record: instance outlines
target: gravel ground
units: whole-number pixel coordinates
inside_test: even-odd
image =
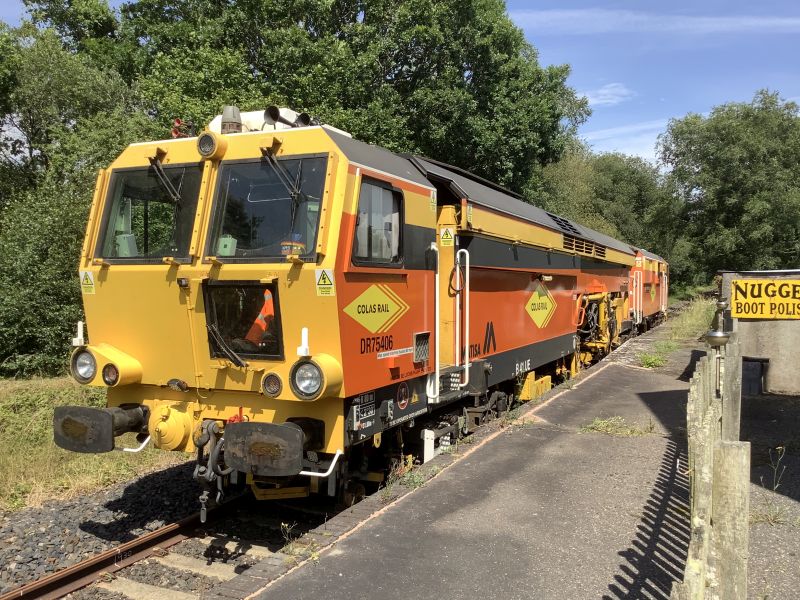
[[[138,582],[183,592],[202,592],[210,589],[220,583],[219,579],[168,567],[151,560],[147,560],[135,564],[118,572],[119,576]]]
[[[197,511],[200,489],[191,478],[193,467],[191,462],[149,474],[126,483],[114,486],[91,495],[67,501],[52,501],[43,506],[0,515],[0,593],[4,593],[49,573],[78,562],[92,555],[120,544],[175,520],[188,516]]]
[[[217,563],[228,564],[239,566],[252,566],[258,563],[260,559],[247,555],[247,545],[243,544],[240,550],[230,551],[221,546],[210,546],[194,539],[189,539],[169,549],[171,553],[177,553],[195,558],[201,557]]]
[[[65,596],[66,600],[130,600],[128,597],[121,594],[114,593],[91,585],[90,587],[82,589],[72,594]]]
[[[749,598],[760,599],[798,598],[798,581],[800,577],[800,396],[779,396],[766,394],[760,396],[744,397],[742,403],[742,439],[751,442],[750,553],[748,568]]]

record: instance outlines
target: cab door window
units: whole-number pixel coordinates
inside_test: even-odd
[[[353,247],[353,264],[369,264],[398,265],[402,262],[402,196],[400,192],[376,181],[364,180],[361,186],[356,220],[355,235]]]

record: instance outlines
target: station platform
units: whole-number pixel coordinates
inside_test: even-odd
[[[678,367],[656,373],[629,364],[630,353],[623,352],[589,369],[571,389],[554,389],[538,404],[525,407],[513,425],[498,426],[471,445],[461,445],[449,456],[441,455],[420,469],[442,470],[423,485],[388,503],[376,494],[330,522],[337,540],[276,578],[266,577],[257,592],[252,581],[260,572],[250,572],[251,584],[238,588],[245,597],[277,600],[333,597],[398,599],[419,598],[455,599],[494,598],[512,599],[669,598],[671,583],[682,577],[689,535],[685,443],[685,406],[688,384],[680,366],[690,360],[690,349],[681,349],[674,358]],[[359,520],[353,529],[336,530],[339,518]],[[595,430],[615,430],[615,436]],[[313,534],[324,540],[325,531]]]

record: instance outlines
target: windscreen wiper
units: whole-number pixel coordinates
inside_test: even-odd
[[[297,209],[301,203],[308,201],[308,198],[301,188],[302,168],[303,162],[301,158],[296,178],[292,180],[290,173],[283,167],[275,156],[277,148],[274,146],[261,148],[262,154],[272,168],[278,179],[285,188],[289,194],[292,202],[290,229],[293,233]]]
[[[224,355],[236,366],[242,368],[246,367],[247,363],[227,344],[217,328],[215,324],[208,324],[207,328],[212,338]]]
[[[153,168],[157,178],[162,187],[174,204],[179,207],[181,204],[181,197],[179,193],[175,188],[167,176],[163,168],[162,159],[167,153],[158,148],[156,155],[148,158],[150,164]]]

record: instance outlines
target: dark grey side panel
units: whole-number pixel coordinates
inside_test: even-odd
[[[470,253],[470,262],[472,266],[525,269],[537,271],[544,271],[556,269],[593,270],[604,270],[626,268],[626,266],[610,262],[605,262],[577,255],[571,255],[555,251],[548,251],[525,246],[506,243],[486,238],[461,234],[459,238],[459,247],[467,249]]]

